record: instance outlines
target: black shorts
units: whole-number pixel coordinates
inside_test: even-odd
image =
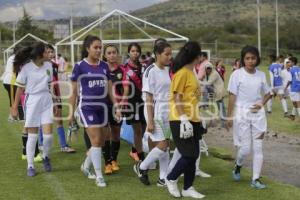
[[[129,102],[129,107],[128,105],[126,111],[123,112],[124,116],[126,117],[126,121],[128,125],[132,125],[131,124],[140,122],[140,123],[144,124],[146,123],[144,113],[144,102]]]
[[[122,123],[122,120],[121,122],[117,122],[114,117],[115,113],[113,109],[113,105],[110,105],[109,103],[108,108],[108,122],[110,125],[117,126],[121,127]]]
[[[174,143],[176,147],[181,154],[183,156],[193,158],[198,158],[199,154],[199,140],[203,139],[202,138],[202,134],[204,133],[204,129],[201,122],[191,122],[191,123],[193,126],[193,130],[194,136],[190,138],[186,139],[184,139],[180,138],[180,121],[170,121],[170,126]]]

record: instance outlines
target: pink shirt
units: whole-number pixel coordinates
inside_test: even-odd
[[[198,79],[202,81],[205,77],[206,73],[205,68],[206,65],[210,63],[208,60],[204,60],[206,61],[203,61],[200,65],[198,69],[198,75],[197,73]]]

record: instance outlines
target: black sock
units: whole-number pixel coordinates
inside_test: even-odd
[[[26,145],[28,137],[28,134],[27,133],[23,133],[22,136],[22,151],[23,155],[26,155]]]
[[[242,167],[243,166],[240,166],[236,164],[235,167],[235,174],[239,174]]]
[[[111,145],[112,159],[112,160],[117,161],[117,157],[119,152],[120,146],[120,141],[112,141]]]
[[[141,161],[143,161],[145,159],[144,152],[140,152],[139,154],[138,152],[138,156]]]
[[[91,148],[91,144],[88,134],[87,135],[86,129],[84,129],[84,133],[83,136],[84,134],[84,139],[87,150],[89,150]]]
[[[35,158],[39,153],[39,146],[37,141],[35,149],[35,156],[34,154]]]
[[[105,144],[103,148],[102,147],[102,152],[104,157],[105,163],[106,165],[110,163],[111,163],[111,155],[110,148],[111,150],[110,145],[110,141],[108,140],[109,141],[105,141]]]
[[[133,145],[132,148],[131,152],[133,153],[137,153],[137,151],[135,147]]]

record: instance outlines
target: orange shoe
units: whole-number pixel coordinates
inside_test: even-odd
[[[130,151],[129,155],[134,161],[138,162],[140,160],[138,156],[138,154],[136,151],[135,153],[131,152]]]
[[[113,173],[112,166],[111,164],[106,164],[108,165],[105,165],[104,173],[107,175],[109,175]]]
[[[116,161],[112,161],[112,171],[119,171],[120,169],[120,168],[117,162]]]

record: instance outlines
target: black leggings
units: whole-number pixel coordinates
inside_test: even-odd
[[[3,85],[7,92],[9,97],[9,107],[11,107],[14,100],[17,88],[17,86],[9,84],[3,84]],[[24,114],[23,109],[21,103],[19,103],[18,109],[19,115],[19,119],[22,120],[24,119]]]

